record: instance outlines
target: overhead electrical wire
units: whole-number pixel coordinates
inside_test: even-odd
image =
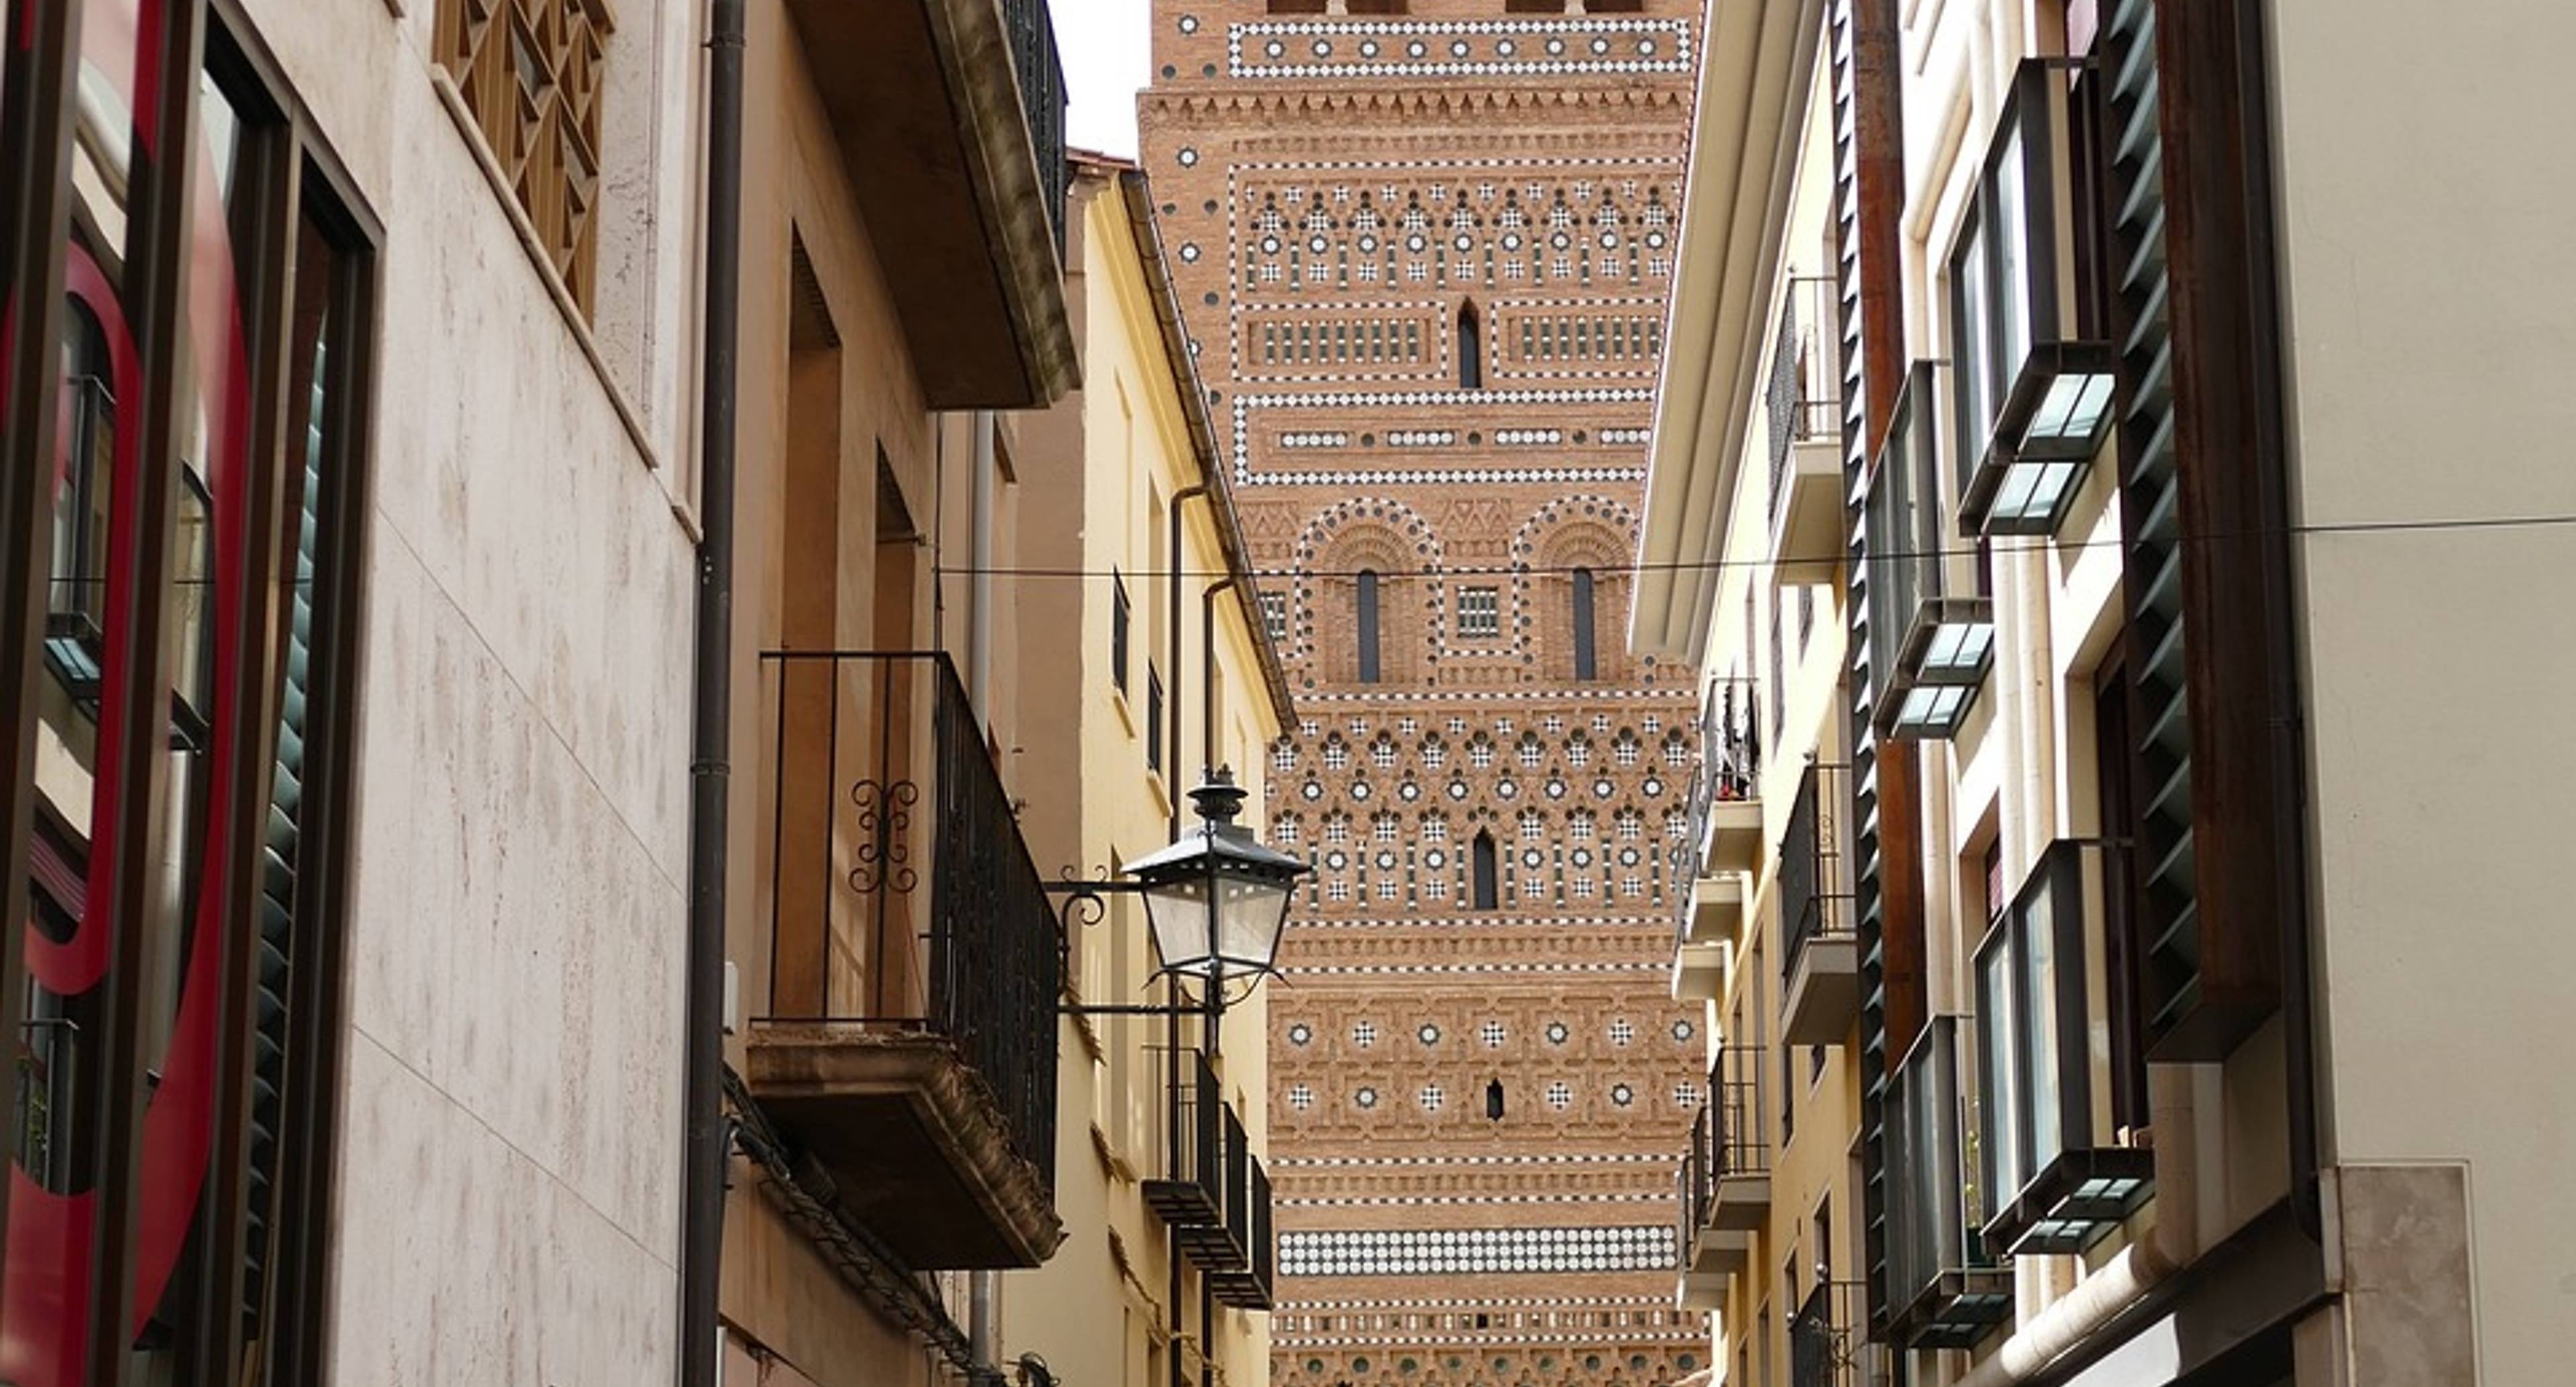
[[[2369,535],[2576,527],[2576,513],[2416,520],[2329,522],[2176,536],[2173,542],[2202,543],[2259,537],[2270,532],[2295,536]],[[1600,565],[1464,564],[1400,569],[1346,569],[1254,567],[1249,571],[1255,579],[1349,578],[1368,570],[1383,579],[1547,576],[1606,571]],[[1116,569],[999,566],[989,568],[939,567],[936,572],[944,576],[982,576],[1023,579],[1080,579],[1131,578],[1141,575]],[[1657,573],[1701,572],[1773,566],[1769,558],[1635,562],[1612,566],[1609,571]],[[2094,540],[2052,540],[2037,536],[1998,536],[1997,548],[2050,548],[2061,551],[2128,546],[2126,536]],[[1884,561],[1975,557],[1982,551],[1977,545],[1893,552],[1872,556]],[[1142,575],[1213,579],[1228,576],[1225,569]]]

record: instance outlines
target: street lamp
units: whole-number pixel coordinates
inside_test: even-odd
[[[1200,1004],[1065,1007],[1075,1014],[1164,1014],[1177,1010],[1222,1014],[1225,985],[1234,980],[1271,974],[1297,879],[1311,870],[1303,860],[1264,845],[1235,820],[1247,798],[1226,767],[1218,767],[1189,795],[1200,817],[1200,826],[1166,847],[1126,865],[1124,880],[1049,883],[1049,889],[1067,898],[1064,909],[1069,922],[1077,905],[1089,901],[1095,919],[1102,896],[1141,893],[1159,961],[1158,974],[1196,981],[1203,993]]]
[[[1127,872],[1142,888],[1150,928],[1164,972],[1203,980],[1204,986],[1219,988],[1230,979],[1272,973],[1296,879],[1310,870],[1302,860],[1259,843],[1236,819],[1247,796],[1222,766],[1189,795],[1201,819],[1198,831],[1127,865]]]

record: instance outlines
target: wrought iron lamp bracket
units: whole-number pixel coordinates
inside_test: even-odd
[[[1071,968],[1071,943],[1075,929],[1099,923],[1105,917],[1111,896],[1142,894],[1146,887],[1142,882],[1103,877],[1099,878],[1074,878],[1043,883],[1048,893],[1058,899],[1059,946],[1068,976]],[[1212,1009],[1204,1003],[1167,1003],[1163,1004],[1059,1004],[1057,1011],[1060,1016],[1134,1015],[1143,1016],[1204,1016]],[[1222,1001],[1213,1009],[1221,1013]]]

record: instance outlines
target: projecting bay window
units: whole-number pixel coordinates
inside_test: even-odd
[[[1993,1210],[1983,1229],[1987,1245],[2007,1254],[2082,1252],[2139,1207],[2151,1190],[2152,1153],[2127,1144],[2115,1125],[2110,986],[2101,931],[2115,847],[2071,839],[2053,844],[1979,949],[1976,963],[1978,1060],[1983,1098],[1980,1122],[1979,1177]]]
[[[2034,58],[2020,65],[1980,174],[1976,200],[1950,269],[1953,356],[1958,370],[1957,436],[1962,475],[1961,528],[1966,534],[2054,534],[2115,418],[2114,357],[2077,287],[2081,219],[2092,216],[2085,199],[2071,195],[2074,142],[2084,125],[2073,119],[2069,82],[2082,63]]]
[[[2013,1314],[2012,1276],[1996,1265],[1974,1227],[1980,1215],[1963,1139],[1965,1128],[1956,1016],[1933,1017],[1887,1087],[1887,1236],[1884,1271],[1891,1341],[1913,1348],[1968,1348]]]
[[[1934,363],[1917,361],[1900,393],[1865,502],[1864,523],[1871,707],[1880,736],[1947,740],[1964,724],[1991,666],[1994,638],[1992,600],[1978,595],[1970,564],[1946,544],[1939,482]]]

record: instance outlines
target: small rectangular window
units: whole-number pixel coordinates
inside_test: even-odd
[[[1459,635],[1466,639],[1494,639],[1500,636],[1499,607],[1499,589],[1489,586],[1461,588],[1459,599]]]
[[[1129,690],[1129,652],[1132,616],[1130,600],[1123,576],[1112,571],[1112,591],[1110,657],[1113,684],[1122,695]]]
[[[1149,665],[1147,673],[1144,723],[1145,757],[1148,770],[1160,773],[1164,767],[1163,729],[1164,701],[1163,685],[1158,672]]]
[[[1284,645],[1288,636],[1288,612],[1286,595],[1279,593],[1262,593],[1259,600],[1266,636],[1274,646]]]

